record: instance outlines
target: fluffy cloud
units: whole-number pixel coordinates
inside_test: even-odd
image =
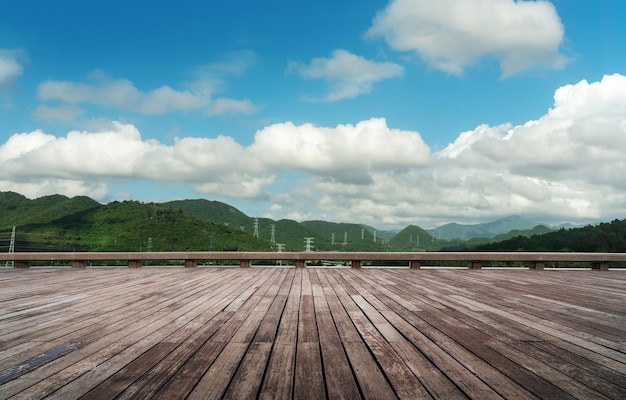
[[[70,132],[63,138],[38,131],[14,134],[0,147],[0,173],[3,177],[2,188],[32,195],[48,194],[52,192],[106,196],[114,182],[142,180],[191,186],[198,193],[234,199],[269,200],[267,215],[276,218],[299,216],[366,223],[379,227],[394,227],[417,224],[427,227],[452,220],[469,222],[516,214],[551,222],[584,222],[622,218],[626,213],[626,180],[622,179],[626,166],[626,76],[615,74],[591,83],[584,81],[559,88],[554,94],[554,106],[539,118],[517,126],[506,124],[496,126],[482,125],[462,133],[445,148],[432,154],[417,132],[391,129],[384,119],[371,119],[352,125],[322,127],[309,124],[297,125],[289,122],[270,125],[256,132],[253,143],[246,147],[227,136],[212,138],[179,138],[171,145],[144,139],[133,125],[116,123],[94,132]]]
[[[347,98],[351,98],[371,92],[375,82],[403,75],[403,67],[399,65],[389,62],[378,63],[353,54],[345,50],[340,49],[334,51],[330,58],[315,58],[308,64],[296,62],[290,62],[287,71],[296,73],[305,79],[323,79],[328,83],[330,93],[325,97],[325,101],[335,101]]]
[[[330,178],[338,182],[367,183],[371,181],[371,174],[378,170],[395,170],[422,166],[428,163],[430,151],[418,133],[398,130],[388,128],[385,119],[372,119],[353,125],[340,125],[334,128],[317,127],[311,124],[297,126],[291,123],[274,124],[256,133],[254,143],[248,152],[265,165],[276,170],[295,170],[302,171],[325,178]]]
[[[0,88],[9,86],[15,79],[23,74],[23,67],[21,61],[24,57],[24,52],[21,50],[16,50],[0,49]]]
[[[317,181],[311,191],[324,193],[322,199],[326,212],[339,215],[343,220],[404,225],[418,221],[431,225],[452,220],[474,221],[515,214],[541,218],[548,222],[605,220],[624,217],[626,210],[626,182],[623,177],[626,164],[626,76],[612,75],[592,84],[584,81],[557,89],[554,98],[554,106],[543,117],[520,126],[504,125],[494,127],[483,125],[459,135],[458,139],[442,150],[433,154],[427,167],[392,174],[385,171],[372,175],[373,183],[363,188],[356,186],[344,188],[334,182]]]
[[[174,144],[169,146],[154,140],[144,140],[138,130],[131,124],[112,123],[110,128],[95,132],[73,131],[61,138],[39,131],[12,135],[0,148],[0,172],[17,181],[49,179],[87,181],[145,180],[189,184],[199,193],[217,194],[235,198],[263,198],[268,187],[274,183],[276,174],[297,170],[328,179],[366,183],[371,180],[370,175],[377,170],[400,170],[428,163],[429,150],[417,133],[389,129],[383,119],[373,119],[355,125],[341,125],[335,128],[316,127],[309,124],[298,126],[289,123],[272,125],[258,132],[252,145],[246,148],[235,142],[233,138],[224,136],[213,138],[177,138]]]
[[[565,65],[568,59],[558,52],[564,36],[564,28],[553,5],[546,1],[481,0],[394,0],[376,16],[372,26],[366,34],[370,37],[383,37],[391,48],[401,51],[415,51],[433,67],[454,74],[461,74],[464,69],[486,56],[499,60],[504,77],[535,68],[559,69]]]

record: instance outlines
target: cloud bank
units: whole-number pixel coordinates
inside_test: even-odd
[[[393,129],[381,118],[330,127],[285,122],[270,125],[256,132],[252,145],[243,146],[227,135],[210,138],[183,137],[169,145],[153,140],[145,140],[133,125],[117,123],[98,131],[73,131],[59,137],[38,130],[14,134],[0,148],[0,170],[3,190],[14,190],[32,197],[58,192],[70,195],[84,194],[105,201],[117,182],[142,180],[189,186],[204,196],[268,201],[266,217],[283,218],[287,215],[366,223],[384,228],[417,224],[428,226],[450,221],[471,221],[514,214],[540,218],[547,222],[606,220],[626,215],[626,182],[623,177],[626,166],[626,76],[615,74],[596,82],[583,81],[556,89],[553,107],[537,119],[518,126],[507,124],[496,126],[482,125],[459,134],[456,140],[440,151],[432,152],[418,132]],[[282,174],[298,174],[300,183],[285,184]],[[283,193],[273,195],[280,186]]]
[[[366,35],[371,38],[382,37],[391,48],[400,51],[415,52],[432,67],[456,75],[461,74],[464,70],[484,57],[494,57],[500,64],[503,78],[535,68],[559,69],[566,64],[567,58],[559,52],[564,35],[564,29],[554,6],[546,1],[480,0],[393,0],[387,7],[378,13]]]

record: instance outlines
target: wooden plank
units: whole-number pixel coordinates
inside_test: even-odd
[[[115,399],[120,400],[127,399],[150,398],[156,394],[176,373],[228,319],[232,316],[233,312],[221,312],[202,327],[194,332],[182,343],[145,374],[143,375]],[[181,382],[178,382],[179,393],[188,393],[191,389],[185,390]]]
[[[56,389],[65,382],[76,379],[80,375],[87,374],[91,380],[103,380],[116,371],[114,370],[108,374],[94,374],[94,364],[92,359],[98,359],[102,354],[108,354],[106,348],[117,348],[121,343],[123,351],[118,350],[107,362],[97,364],[99,369],[106,368],[114,358],[116,362],[123,363],[123,357],[127,357],[137,351],[141,351],[141,347],[134,346],[132,341],[149,334],[151,324],[156,328],[165,327],[164,335],[177,325],[167,324],[178,316],[193,308],[195,304],[205,304],[214,294],[209,292],[202,297],[194,299],[193,302],[174,313],[170,313],[167,318],[163,318],[163,314],[151,313],[152,324],[147,322],[143,326],[135,322],[128,326],[134,326],[132,331],[118,330],[84,347],[80,353],[72,354],[64,358],[62,363],[50,363],[44,368],[40,368],[30,374],[23,384],[18,382],[10,388],[13,391],[25,385],[32,385],[32,374],[38,375],[39,379],[50,376],[65,376],[67,380],[58,379],[52,380],[48,379],[34,386],[24,393],[35,390],[40,393],[49,392]],[[148,346],[153,342],[149,340],[143,342]],[[134,347],[135,351],[126,350],[129,346]],[[120,342],[123,337],[124,341]]]
[[[389,300],[384,303],[391,308],[387,311],[382,311],[386,318],[421,352],[428,355],[430,362],[445,373],[450,382],[444,387],[443,391],[455,393],[454,389],[450,387],[450,383],[459,388],[470,398],[500,398],[499,394],[483,382],[478,375],[483,375],[489,378],[489,382],[498,387],[504,387],[511,398],[533,398],[528,392],[520,392],[514,385],[511,390],[506,384],[507,378],[502,374],[454,342],[442,335],[423,322],[421,318],[426,312],[412,313]],[[434,386],[430,380],[422,380],[423,384],[428,388],[430,393],[441,393],[442,388]],[[445,384],[445,381],[435,375],[435,379]],[[376,305],[375,298],[368,296]],[[431,369],[427,367],[423,370],[427,372]]]
[[[295,377],[293,396],[294,399],[325,399],[325,389],[319,343],[313,342],[298,342],[296,354]]]
[[[298,326],[298,313],[300,301],[301,287],[303,269],[297,269],[291,272],[293,276],[290,285],[287,300],[280,321],[280,325],[277,332],[275,344],[272,350],[264,379],[259,396],[260,399],[291,399],[293,396],[293,388],[295,376],[295,362]]]
[[[250,345],[239,367],[222,398],[225,399],[250,399],[255,398],[260,388],[270,353],[272,349],[272,343],[266,342],[255,342]]]
[[[314,276],[312,271],[312,277],[315,311],[323,362],[323,366],[327,395],[330,398],[334,398],[357,399],[361,398],[355,378],[343,347],[323,291],[321,281],[317,273]]]
[[[248,348],[248,343],[229,342],[224,348],[215,361],[193,389],[186,399],[193,400],[203,399],[202,400],[220,399],[227,388],[245,353]]]
[[[343,344],[347,355],[359,385],[363,398],[367,400],[372,399],[398,399],[378,365],[376,361],[372,356],[367,347],[363,342],[349,342]]]

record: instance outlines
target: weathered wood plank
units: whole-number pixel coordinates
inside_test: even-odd
[[[289,399],[297,397],[344,398],[437,398],[441,399],[538,398],[626,398],[626,275],[621,271],[533,271],[393,269],[200,268],[82,269],[0,269],[0,399],[84,398],[236,398]]]

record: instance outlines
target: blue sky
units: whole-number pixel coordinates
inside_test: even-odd
[[[426,228],[448,222],[477,223],[515,214],[549,223],[585,223],[626,217],[626,182],[624,178],[626,143],[626,2],[619,0],[561,0],[557,1],[467,0],[320,1],[316,2],[258,1],[22,1],[3,5],[0,19],[0,190],[12,190],[33,198],[48,194],[87,195],[103,203],[115,200],[165,201],[188,198],[224,200],[251,216],[366,223],[384,229],[416,224]]]

